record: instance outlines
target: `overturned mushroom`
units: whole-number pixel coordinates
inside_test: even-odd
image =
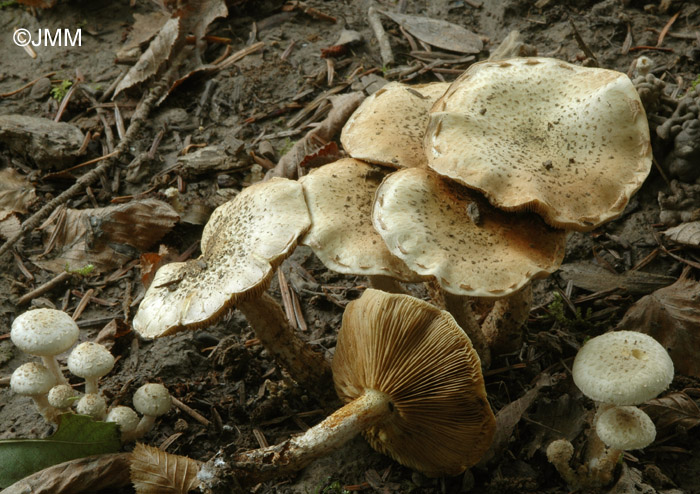
[[[496,62],[488,61],[474,64],[456,80],[432,108],[425,143],[429,166],[439,173],[484,193],[493,205],[505,210],[535,211],[554,227],[587,231],[620,215],[631,197],[641,186],[650,170],[652,157],[648,124],[643,106],[633,85],[626,75],[612,70],[582,67],[547,58],[515,58]]]
[[[401,288],[394,285],[397,281],[417,282],[422,278],[409,269],[402,260],[391,254],[372,224],[371,212],[376,190],[381,182],[388,173],[388,169],[353,159],[342,159],[317,169],[300,179],[309,209],[312,225],[300,243],[310,247],[327,268],[345,274],[368,276],[373,287],[392,292],[400,292]]]
[[[312,392],[326,393],[330,379],[330,367],[322,355],[311,348],[294,331],[278,303],[266,291],[276,267],[294,250],[298,239],[310,226],[309,215],[300,183],[277,178],[247,187],[234,199],[217,208],[204,228],[201,243],[202,254],[198,259],[185,262],[167,264],[159,269],[142,302],[133,322],[134,329],[144,338],[155,338],[186,329],[194,329],[208,325],[223,316],[230,307],[235,306],[242,312],[267,350],[290,374],[295,380],[308,386]]]
[[[378,189],[373,211],[373,223],[391,252],[405,262],[411,269],[424,276],[433,276],[447,293],[446,301],[451,312],[459,312],[452,307],[465,303],[457,297],[468,296],[473,297],[502,298],[518,292],[532,279],[545,276],[557,269],[564,255],[566,233],[549,228],[534,214],[515,214],[503,212],[492,207],[476,193],[454,182],[442,178],[431,170],[412,168],[398,171],[387,177]],[[488,345],[479,327],[469,321],[473,316],[456,316],[457,320],[470,337],[483,359]]]
[[[445,92],[450,83],[436,83],[409,86],[401,83],[393,82],[386,85],[367,98],[348,120],[342,130],[341,143],[351,157],[396,168],[411,167],[425,167],[427,163],[423,149],[423,139],[428,122],[429,110],[435,102]]]
[[[335,386],[339,395],[347,404],[307,432],[277,445],[233,455],[233,470],[226,470],[226,464],[217,459],[211,461],[200,471],[199,478],[206,484],[223,475],[234,477],[248,485],[299,470],[316,458],[333,451],[361,431],[374,448],[402,464],[431,476],[456,475],[475,464],[489,448],[495,429],[495,419],[487,401],[479,359],[468,339],[450,315],[421,300],[405,295],[394,295],[370,289],[359,299],[348,304],[339,334],[333,365]]]

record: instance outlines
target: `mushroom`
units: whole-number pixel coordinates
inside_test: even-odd
[[[225,470],[221,476],[234,476],[243,484],[252,484],[301,469],[314,459],[337,448],[362,431],[371,446],[402,464],[430,476],[455,475],[476,464],[489,447],[495,430],[495,419],[487,401],[479,358],[469,340],[450,314],[411,296],[367,289],[359,299],[349,303],[344,314],[332,366],[336,391],[346,405],[301,435],[274,446],[236,454],[233,458],[234,470]],[[198,477],[206,483],[218,478],[227,465],[218,458],[204,466]]]
[[[85,379],[85,394],[96,394],[98,391],[98,379],[112,371],[115,361],[115,359],[107,348],[100,344],[92,342],[83,342],[73,349],[68,358],[68,367],[71,373],[77,376]]]
[[[596,433],[589,436],[586,464],[578,470],[574,483],[571,482],[569,472],[555,464],[563,478],[573,487],[597,487],[611,483],[614,468],[623,450],[643,447],[654,441],[655,431],[653,424],[646,414],[632,406],[640,404],[655,397],[667,388],[673,379],[673,362],[664,348],[649,335],[633,331],[614,331],[591,339],[579,350],[572,368],[573,380],[582,393],[597,402],[596,416],[593,421]]]
[[[409,268],[421,275],[434,277],[445,292],[446,306],[469,336],[483,360],[487,359],[488,343],[463,297],[503,298],[517,293],[532,279],[546,276],[557,269],[563,258],[567,233],[549,228],[535,214],[512,214],[495,209],[477,193],[449,180],[444,179],[430,169],[410,168],[395,172],[387,177],[377,191],[372,215],[374,225],[392,254],[403,260]]]
[[[48,393],[48,403],[62,413],[68,412],[74,402],[77,395],[76,391],[68,384],[61,384],[52,387]]]
[[[61,372],[55,356],[67,350],[77,341],[79,334],[79,329],[77,325],[69,315],[62,311],[51,309],[41,308],[27,311],[19,315],[12,323],[11,336],[13,343],[25,353],[41,357],[44,365],[54,376],[57,384],[67,384],[68,382]]]
[[[330,367],[323,356],[314,350],[296,334],[278,303],[266,291],[276,267],[294,250],[298,239],[310,226],[309,214],[300,183],[285,179],[275,178],[247,187],[235,198],[216,209],[204,229],[201,241],[202,255],[196,260],[167,264],[159,269],[146,293],[133,322],[133,327],[142,337],[150,339],[170,334],[186,328],[194,329],[208,325],[223,316],[231,306],[236,306],[243,314],[268,352],[289,372],[293,379],[318,393],[327,393],[330,377]]]
[[[125,406],[117,406],[110,410],[105,419],[106,422],[112,422],[118,424],[121,434],[122,442],[128,442],[139,424],[140,420],[136,412],[132,408]]]
[[[434,83],[409,86],[395,81],[387,84],[366,99],[348,120],[342,130],[340,141],[345,149],[351,157],[396,168],[411,167],[425,167],[427,163],[423,149],[423,139],[428,122],[429,110],[450,85],[449,83]]]
[[[529,57],[476,63],[458,78],[432,108],[425,140],[428,165],[438,173],[484,193],[493,206],[509,211],[536,211],[550,226],[587,232],[620,215],[631,197],[641,186],[650,171],[652,156],[648,124],[644,109],[633,84],[625,74],[611,70],[576,66],[556,59]]]
[[[348,158],[317,168],[299,180],[303,188],[311,219],[311,228],[299,242],[310,247],[327,268],[343,274],[368,276],[373,287],[390,292],[401,293],[402,289],[397,281],[416,282],[423,279],[408,268],[403,261],[390,253],[381,237],[372,225],[371,212],[376,190],[389,171],[385,168]]]
[[[83,415],[87,415],[97,420],[101,420],[105,417],[107,409],[107,404],[105,398],[100,395],[92,393],[84,394],[78,401],[76,407],[76,413]]]
[[[122,436],[125,442],[142,437],[153,427],[156,418],[166,413],[170,410],[172,402],[171,396],[167,390],[162,384],[154,383],[148,383],[138,388],[132,399],[134,408],[143,415],[135,429],[131,432]]]
[[[12,391],[18,394],[31,397],[35,404],[37,409],[44,419],[50,422],[55,422],[55,410],[48,404],[47,395],[50,389],[55,385],[56,381],[55,376],[43,365],[36,362],[30,362],[22,365],[13,372],[10,379],[10,386]]]

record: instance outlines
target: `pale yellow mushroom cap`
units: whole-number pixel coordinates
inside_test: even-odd
[[[299,243],[310,246],[327,268],[341,273],[356,275],[385,275],[404,281],[416,282],[421,278],[409,269],[403,261],[391,254],[372,224],[371,212],[376,190],[390,170],[353,159],[343,159],[316,169],[300,179],[311,216],[312,226]]]
[[[402,260],[413,270],[422,275],[435,277],[443,288],[452,294],[482,297],[501,297],[517,291],[531,279],[545,276],[557,269],[563,258],[565,248],[566,232],[548,227],[537,215],[507,213],[494,208],[478,194],[427,169],[412,168],[398,171],[388,176],[379,188],[373,210],[373,223],[391,252]]]
[[[350,156],[367,161],[391,166],[396,168],[426,166],[426,160],[423,148],[423,141],[428,122],[429,111],[435,102],[449,87],[449,83],[434,83],[411,86],[396,82],[391,82],[380,89],[366,99],[348,120],[343,128],[340,139],[343,146]]]
[[[469,339],[450,314],[412,296],[389,294],[369,288],[359,299],[348,304],[342,322],[332,366],[335,386],[339,396],[346,402],[356,399],[368,389],[387,394],[390,400],[387,417],[363,433],[373,448],[390,456],[400,463],[431,476],[454,475],[477,463],[489,448],[495,431],[495,420],[487,399],[479,358]]]
[[[674,372],[673,363],[665,348],[651,337],[645,334],[633,331],[616,331],[604,334],[591,339],[580,349],[573,363],[572,374],[575,383],[585,396],[600,402],[617,405],[637,405],[655,397],[667,388],[672,381]]]
[[[216,209],[204,229],[201,241],[202,254],[198,259],[185,262],[167,264],[159,269],[146,293],[133,322],[134,329],[144,338],[157,338],[186,328],[193,329],[206,325],[220,317],[230,307],[240,300],[256,298],[267,288],[275,268],[293,251],[299,238],[311,225],[301,184],[281,177],[247,187],[235,198]]]
[[[645,448],[655,440],[656,434],[656,429],[651,419],[645,412],[634,406],[614,406],[602,413],[598,418],[595,425],[596,433],[606,446],[621,450],[629,450]]]
[[[541,215],[548,224],[560,228],[587,231],[620,215],[631,197],[641,186],[650,171],[652,157],[648,124],[644,109],[632,82],[625,74],[611,70],[582,67],[547,58],[515,58],[502,61],[475,63],[451,85],[445,94],[432,108],[425,143],[428,165],[437,172],[483,192],[494,206],[507,210],[532,210]]]

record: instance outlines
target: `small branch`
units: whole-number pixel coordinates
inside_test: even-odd
[[[383,66],[387,67],[394,64],[394,58],[388,37],[382,25],[379,13],[373,6],[368,9],[368,21],[377,39],[379,45]]]
[[[64,271],[60,273],[56,276],[47,282],[41,285],[35,289],[21,297],[17,302],[17,305],[20,306],[25,304],[29,302],[33,299],[49,291],[71,277],[70,273]]]

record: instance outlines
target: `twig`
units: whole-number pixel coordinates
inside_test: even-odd
[[[71,277],[71,274],[65,271],[60,273],[52,279],[28,293],[23,296],[17,301],[17,305],[23,305],[28,302],[35,298],[52,289]]]
[[[383,66],[387,67],[394,64],[394,58],[388,37],[382,25],[379,13],[373,6],[368,9],[368,21],[378,41]]]
[[[41,79],[50,77],[56,74],[56,72],[50,72],[28,83],[16,90],[6,93],[0,94],[0,98],[4,98],[12,96],[32,86],[37,83]]]
[[[657,42],[655,47],[660,47],[666,35],[675,21],[676,21],[679,16],[681,12],[680,9],[675,15],[671,17],[671,18],[663,28],[659,34]]]
[[[71,198],[79,193],[96,180],[111,167],[117,158],[128,151],[133,141],[138,135],[151,110],[159,99],[166,92],[168,85],[164,82],[169,80],[170,70],[162,78],[160,83],[146,94],[140,102],[133,115],[124,139],[118,144],[112,157],[103,161],[99,166],[79,178],[74,185],[46,204],[23,223],[19,232],[8,239],[0,248],[0,256],[4,255],[23,235],[31,231],[39,225],[41,221],[59,206],[65,203]]]
[[[248,55],[260,50],[264,47],[265,43],[261,41],[245,48],[240,50],[221,62],[217,65],[217,69],[221,70],[226,68]]]
[[[171,397],[172,402],[175,406],[181,410],[186,413],[195,420],[206,427],[210,427],[211,422],[192,408],[185,404],[175,397]]]
[[[575,39],[581,50],[583,51],[587,58],[591,59],[595,64],[596,67],[599,66],[598,60],[580,35],[572,19],[569,17],[569,22],[572,28]]]

